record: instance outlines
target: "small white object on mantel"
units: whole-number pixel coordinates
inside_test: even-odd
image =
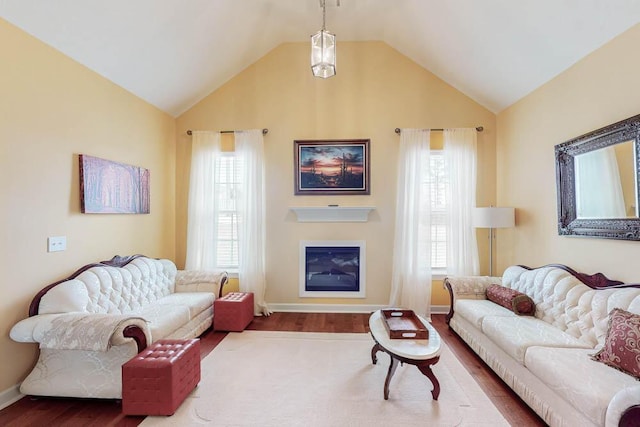
[[[330,206],[308,207],[291,207],[290,209],[296,213],[298,222],[367,222],[369,213],[376,207],[356,207],[350,206],[328,205]]]

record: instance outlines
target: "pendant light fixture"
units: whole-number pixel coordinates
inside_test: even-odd
[[[323,12],[322,29],[311,36],[311,67],[314,76],[326,79],[336,74],[336,39],[334,34],[328,32],[325,27],[326,15],[326,0],[320,0]]]

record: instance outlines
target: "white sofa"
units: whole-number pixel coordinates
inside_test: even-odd
[[[197,337],[212,325],[214,299],[221,294],[227,276],[225,272],[178,271],[173,261],[136,255],[128,257],[115,257],[111,260],[85,266],[66,279],[47,286],[34,299],[30,307],[29,317],[17,323],[9,333],[13,340],[26,343],[39,343],[40,351],[36,365],[20,385],[20,392],[29,395],[100,398],[121,398],[121,366],[152,342],[161,339],[184,339]]]
[[[640,381],[628,374],[593,360],[590,356],[603,346],[607,332],[609,314],[613,308],[621,308],[635,314],[640,314],[640,288],[636,285],[626,285],[610,281],[600,274],[589,276],[576,272],[565,266],[553,265],[535,269],[513,265],[505,270],[503,277],[448,277],[444,282],[451,295],[451,310],[447,317],[448,325],[550,426],[640,426]],[[535,304],[535,316],[518,316],[512,311],[487,299],[486,290],[493,283],[516,290],[529,296]]]

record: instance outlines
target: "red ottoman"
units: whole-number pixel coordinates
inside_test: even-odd
[[[254,314],[254,293],[232,292],[214,301],[214,321],[213,319],[214,330],[227,331],[232,331],[241,332],[253,320]]]
[[[200,344],[199,339],[188,339],[186,340],[160,340],[152,344],[129,361],[122,365],[122,412],[127,415],[172,415],[188,395],[196,386],[199,382],[201,377],[200,362]]]

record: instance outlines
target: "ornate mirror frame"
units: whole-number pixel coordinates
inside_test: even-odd
[[[627,141],[633,141],[635,149],[635,171],[636,197],[640,199],[637,194],[640,187],[640,114],[575,138],[555,146],[556,172],[558,215],[558,235],[595,237],[600,238],[630,240],[640,240],[640,218],[592,219],[577,219],[576,204],[575,163],[575,156]]]

